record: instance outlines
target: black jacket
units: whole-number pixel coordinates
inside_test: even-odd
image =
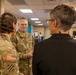
[[[65,34],[56,34],[52,35],[49,39],[43,41],[36,44],[34,49],[33,64],[33,75],[76,75],[76,40],[74,40],[69,36],[71,35]]]

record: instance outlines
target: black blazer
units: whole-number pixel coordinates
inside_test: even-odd
[[[65,34],[56,34],[52,35],[49,39],[43,41],[36,44],[34,49],[33,64],[33,75],[76,75],[76,40],[74,40],[69,36],[71,35]]]

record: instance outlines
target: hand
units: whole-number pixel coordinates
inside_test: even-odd
[[[27,54],[27,58],[32,58],[33,56],[33,50],[28,53]]]

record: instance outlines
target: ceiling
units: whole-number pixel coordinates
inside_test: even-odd
[[[57,5],[59,4],[63,4],[62,3],[70,5],[75,7],[76,9],[76,0],[5,0],[5,11],[8,12],[12,13],[13,14],[19,18],[24,17],[28,19],[30,24],[34,26],[39,26],[34,22],[36,21],[33,21],[29,18],[39,18],[39,19],[43,25],[43,26],[47,27],[47,22],[46,21],[49,17],[49,13],[51,10],[52,9]],[[20,11],[18,10],[21,9],[30,9],[34,12],[32,13],[23,13]]]

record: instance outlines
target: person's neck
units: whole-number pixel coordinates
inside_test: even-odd
[[[56,31],[52,34],[69,34],[69,31],[58,30],[59,31]]]
[[[11,38],[12,33],[7,34],[9,33],[4,33],[2,34],[9,38]]]
[[[23,31],[19,30],[21,33],[25,33],[27,31]]]
[[[59,30],[58,33],[61,34],[69,34],[69,31],[67,31]]]
[[[20,29],[21,34],[24,36],[26,36],[26,31],[21,31]]]

